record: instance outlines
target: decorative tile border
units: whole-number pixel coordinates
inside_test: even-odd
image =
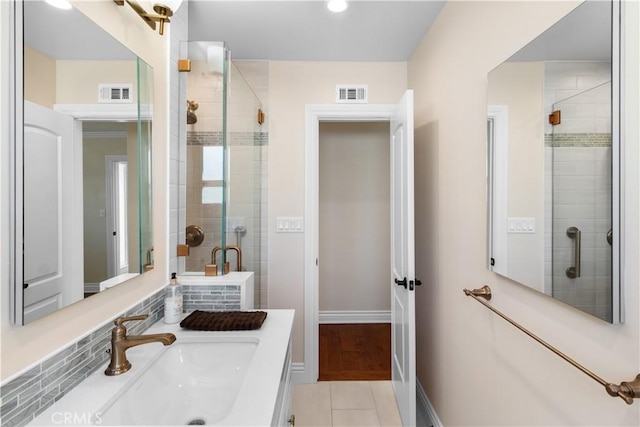
[[[261,146],[268,145],[268,132],[230,132],[230,137],[229,146]],[[192,132],[187,132],[187,145],[202,146],[218,146],[222,145],[223,140],[221,131],[213,132],[190,131]]]
[[[182,289],[184,302],[184,310],[188,313],[195,310],[218,311],[241,310],[241,285],[183,285]]]
[[[611,147],[611,133],[561,133],[559,134],[545,134],[545,147]]]
[[[106,352],[110,342],[113,319],[93,332],[85,336],[23,374],[2,386],[0,390],[0,413],[2,426],[24,426],[57,401],[109,360],[109,356]],[[137,315],[146,312],[150,316],[145,320],[128,324],[127,329],[132,334],[141,334],[153,324],[163,317],[163,305],[164,288],[137,305],[116,317]]]

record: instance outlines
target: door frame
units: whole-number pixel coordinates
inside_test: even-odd
[[[487,225],[487,269],[500,274],[506,274],[505,266],[507,258],[507,219],[506,214],[508,210],[507,205],[508,183],[508,105],[489,105],[487,110],[488,124],[492,122],[492,132],[487,134],[487,185],[488,191],[487,216],[488,220]],[[497,261],[498,265],[492,264],[492,259]]]
[[[107,271],[109,277],[113,277],[128,273],[128,271],[120,271],[118,264],[119,250],[117,242],[122,238],[127,238],[127,234],[123,232],[118,226],[118,222],[117,218],[120,207],[118,201],[119,197],[118,187],[119,181],[117,175],[117,165],[121,163],[128,163],[128,157],[125,155],[105,155],[105,168],[106,198],[105,205],[106,221],[107,225],[106,229],[107,253]],[[114,239],[113,232],[116,232],[117,239]],[[125,197],[126,203],[128,199]]]
[[[319,335],[319,271],[318,266],[319,246],[319,125],[321,121],[345,122],[390,121],[397,109],[397,104],[365,104],[347,105],[325,104],[306,104],[305,109],[305,192],[304,259],[304,361],[302,369],[295,369],[295,383],[317,383],[319,371],[319,347],[318,343]]]

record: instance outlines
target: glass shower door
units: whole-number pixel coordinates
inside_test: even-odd
[[[553,297],[602,319],[612,321],[612,288],[611,205],[612,187],[611,172],[611,107],[604,100],[610,100],[611,84],[609,82],[554,104],[553,109],[559,123],[554,125],[550,153],[552,162],[546,174],[551,175],[552,195],[552,288]]]
[[[185,207],[185,219],[180,218],[179,223],[182,230],[186,230],[186,242],[189,246],[189,253],[184,262],[184,272],[204,272],[206,266],[216,265],[221,273],[224,263],[224,250],[213,251],[216,247],[224,248],[226,244],[225,223],[226,218],[225,193],[227,165],[226,161],[227,137],[227,91],[229,51],[223,42],[197,42],[184,42],[181,48],[181,57],[190,59],[191,69],[181,80],[182,92],[187,99],[184,107],[187,111],[186,123],[181,123],[186,129],[186,147],[185,170],[180,172],[180,191],[185,192],[180,198],[180,204]]]
[[[180,125],[186,127],[186,153],[179,154],[185,161],[185,170],[180,172],[179,197],[180,210],[178,222],[180,230],[185,230],[186,240],[190,247],[186,258],[180,258],[180,272],[211,275],[213,263],[221,275],[227,264],[229,271],[250,271],[254,273],[254,303],[257,308],[266,304],[266,290],[262,285],[266,280],[266,269],[263,261],[266,257],[266,238],[262,230],[266,228],[265,189],[267,152],[267,134],[262,124],[265,120],[260,100],[243,75],[242,70],[261,78],[266,75],[262,62],[248,62],[237,65],[230,58],[230,51],[224,43],[191,41],[181,44],[181,57],[190,59],[191,71],[182,74],[180,85],[186,111],[186,121]]]
[[[227,158],[229,167],[227,176],[226,199],[226,216],[225,229],[227,248],[233,248],[227,252],[227,260],[230,264],[231,271],[241,270],[254,272],[254,300],[256,307],[261,307],[265,301],[262,282],[265,278],[262,274],[262,256],[267,247],[262,231],[266,226],[266,211],[264,201],[266,197],[263,184],[266,180],[266,142],[263,124],[262,103],[242,73],[242,62],[237,64],[230,60],[229,72],[227,131]],[[256,67],[255,63],[246,66]]]

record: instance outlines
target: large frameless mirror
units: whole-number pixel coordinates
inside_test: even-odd
[[[153,69],[76,9],[58,9],[43,1],[16,2],[16,16],[22,16],[22,28],[16,26],[16,40],[24,42],[16,50],[16,87],[24,90],[16,95],[16,130],[15,158],[14,217],[16,233],[14,239],[14,322],[25,324],[112,287],[153,268],[153,250],[151,212],[151,140]]]
[[[619,238],[619,56],[619,4],[605,1],[586,1],[491,72],[488,77],[489,249],[488,265],[491,270],[608,322],[620,323]]]

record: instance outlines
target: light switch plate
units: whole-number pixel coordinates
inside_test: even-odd
[[[535,218],[531,218],[529,217],[525,218],[517,217],[508,217],[508,233],[535,233]]]
[[[281,233],[302,233],[304,230],[304,224],[303,217],[276,217],[276,232]]]

